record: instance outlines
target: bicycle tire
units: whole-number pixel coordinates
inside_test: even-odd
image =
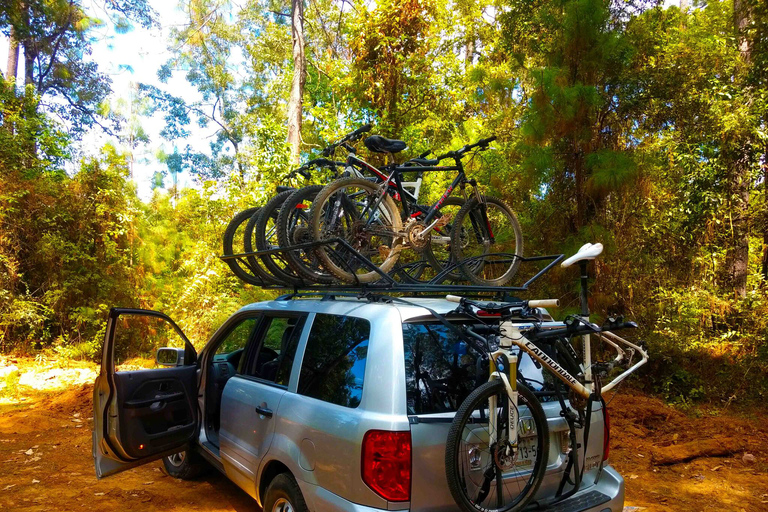
[[[483,472],[482,467],[472,469],[473,461],[462,459],[463,439],[467,433],[481,439],[476,433],[477,428],[472,428],[465,432],[467,425],[482,425],[483,417],[476,421],[473,417],[474,411],[487,407],[489,398],[498,395],[507,398],[506,389],[502,381],[497,380],[484,383],[472,392],[461,404],[451,425],[446,443],[445,461],[446,475],[450,491],[457,505],[465,512],[519,512],[533,499],[543,479],[546,469],[549,450],[549,433],[546,417],[541,405],[531,391],[518,382],[518,411],[521,404],[527,407],[532,423],[527,429],[534,425],[537,445],[536,458],[523,488],[509,504],[501,505],[498,493],[490,491],[489,479],[494,478],[497,482],[501,478],[496,472],[498,468],[497,455],[492,457],[490,445],[486,458],[490,464]],[[476,503],[467,495],[471,492],[464,475],[473,472],[477,475],[481,474],[485,480],[476,499],[480,501]],[[467,455],[471,457],[478,456],[482,466],[482,451],[471,452],[478,445],[472,444]],[[497,508],[483,505],[484,500],[495,495],[497,499]],[[496,466],[492,476],[488,476],[492,466]],[[525,419],[523,412],[519,412],[519,418]],[[505,482],[503,489],[508,491],[509,487]],[[516,458],[511,465],[516,466]],[[519,428],[518,435],[523,430]],[[467,464],[469,468],[465,471]]]
[[[276,280],[270,275],[258,264],[254,266],[252,264],[246,265],[239,260],[232,259],[225,261],[235,275],[246,283],[257,286],[261,286],[278,284]],[[235,254],[234,249],[234,238],[239,227],[259,211],[260,207],[253,207],[237,213],[227,226],[223,239],[223,253],[228,256]]]
[[[289,190],[276,195],[262,207],[260,211],[250,219],[245,231],[245,247],[248,252],[253,251],[253,243],[255,240],[257,252],[274,248],[266,239],[267,225],[270,219],[276,219],[279,210],[284,201],[295,191]],[[267,271],[271,274],[284,286],[291,286],[305,284],[291,270],[287,263],[283,266],[277,263],[282,260],[282,256],[277,253],[272,254],[248,257],[248,261],[260,259]]]
[[[482,202],[475,197],[468,200],[457,215],[452,227],[451,240],[451,253],[455,261],[460,263],[459,268],[465,279],[477,285],[486,286],[503,286],[514,276],[520,265],[524,247],[522,230],[515,214],[509,206],[500,199],[492,196],[481,196]],[[468,219],[476,236],[482,236],[483,254],[474,256],[482,256],[493,253],[489,250],[494,236],[489,236],[488,228],[484,223],[477,220],[482,208],[491,205],[495,208],[505,217],[504,221],[509,223],[515,238],[514,243],[514,254],[519,257],[512,258],[512,262],[499,277],[484,278],[482,273],[489,267],[498,268],[500,264],[478,259],[472,262],[466,262],[467,256],[463,247],[466,242],[472,235],[465,235],[464,221]],[[490,235],[498,234],[499,226],[491,226]],[[499,220],[493,214],[494,222]],[[502,270],[506,263],[501,263]],[[468,236],[464,240],[461,236]]]
[[[391,232],[392,238],[389,246],[385,248],[386,256],[381,255],[381,245],[371,251],[371,247],[364,247],[369,252],[375,255],[376,251],[380,251],[379,259],[383,260],[380,264],[374,263],[381,272],[386,273],[390,271],[397,262],[402,245],[402,240],[398,235],[401,230],[402,223],[400,213],[390,195],[385,195],[375,213],[381,216],[384,227],[380,230]],[[356,178],[342,178],[325,186],[317,196],[313,204],[311,215],[311,230],[315,241],[327,240],[333,236],[325,236],[323,223],[325,211],[324,206],[329,199],[342,189],[356,187],[372,195],[377,193],[379,189],[378,185],[366,179]],[[339,265],[345,261],[341,256],[349,252],[345,250],[331,254],[332,249],[328,245],[318,246],[317,253],[324,268],[338,279],[346,283],[371,283],[381,278],[380,274],[374,270],[360,274],[346,270]],[[351,245],[359,252],[363,247],[364,242],[363,237],[358,237],[359,241],[352,241]],[[354,236],[348,230],[332,234],[348,240]],[[345,211],[350,210],[344,217],[351,216],[354,205],[349,201],[344,205]],[[365,233],[365,228],[361,228],[360,232]],[[351,262],[356,265],[360,260]]]
[[[313,201],[324,185],[311,185],[295,191],[285,200],[280,209],[277,221],[277,234],[280,247],[287,247],[312,240],[312,235],[310,231],[310,220],[305,203]],[[311,249],[287,251],[283,254],[294,273],[312,283],[325,284],[334,284],[336,281],[334,277],[319,266],[312,266],[305,259],[317,259],[317,252]],[[306,236],[296,232],[297,225],[299,216],[306,216]],[[304,205],[303,209],[298,207]]]

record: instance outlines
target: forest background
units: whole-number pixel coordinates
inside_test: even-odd
[[[100,353],[107,311],[112,305],[160,310],[172,316],[199,348],[230,313],[245,304],[276,295],[241,283],[219,259],[224,228],[236,212],[265,201],[293,166],[344,133],[372,121],[375,133],[406,140],[409,154],[447,150],[495,133],[495,149],[474,162],[470,174],[517,211],[525,233],[526,255],[572,252],[586,242],[602,242],[606,249],[595,269],[593,311],[624,315],[639,322],[653,361],[632,384],[676,402],[755,403],[768,395],[768,132],[768,4],[760,0],[694,1],[671,5],[644,0],[248,0],[188,0],[179,5],[186,22],[172,29],[167,44],[172,56],[158,71],[156,84],[137,84],[128,108],[117,108],[110,81],[90,56],[97,29],[109,25],[119,32],[158,26],[162,21],[146,0],[98,1],[100,17],[81,0],[1,0],[0,28],[10,43],[0,95],[0,352],[92,360]],[[183,149],[157,155],[152,198],[141,200],[132,171],[138,154],[152,142],[144,125],[159,113],[165,118],[160,136]],[[578,301],[576,275],[557,269],[531,291],[529,297],[560,297],[565,305],[560,315],[575,311]],[[179,97],[167,81],[180,73],[199,94],[195,100]],[[80,149],[96,131],[112,141],[85,158]],[[432,197],[448,177],[433,172],[422,197]],[[213,133],[204,146],[182,142],[201,127]],[[180,175],[193,177],[194,186],[180,187]]]

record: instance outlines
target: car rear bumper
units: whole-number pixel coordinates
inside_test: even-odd
[[[566,500],[559,502],[548,507],[540,508],[530,507],[531,512],[622,512],[624,505],[624,496],[625,492],[623,477],[611,466],[606,466],[603,470],[597,484],[588,486]],[[319,486],[299,481],[300,488],[310,510],[314,512],[383,512],[387,509],[375,508],[351,502]],[[400,509],[407,508],[409,504],[397,504],[395,508]],[[589,483],[589,475],[585,475],[585,483]]]
[[[573,496],[565,500],[543,508],[531,508],[531,512],[535,511],[540,512],[622,512],[624,505],[624,479],[612,466],[606,466],[601,473],[598,483],[581,490]],[[590,483],[589,476],[585,475],[585,484]]]
[[[298,482],[304,498],[310,511],[315,512],[386,512],[386,508],[381,509],[354,503],[340,496],[329,491],[321,486],[315,485],[299,480]],[[386,502],[382,501],[386,507]]]

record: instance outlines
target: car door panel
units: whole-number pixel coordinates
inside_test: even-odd
[[[280,401],[286,389],[237,376],[230,379],[226,384],[222,398],[222,411],[220,437],[222,461],[227,475],[253,497],[256,497],[255,479],[261,459],[268,450],[274,436],[275,420],[272,414],[278,410]]]
[[[118,409],[118,425],[123,426],[119,434],[120,443],[127,455],[133,458],[141,458],[148,448],[163,451],[188,442],[196,430],[196,419],[194,399],[196,395],[196,369],[193,365],[184,367],[115,373],[115,382],[118,396],[117,403],[124,405]]]
[[[94,387],[94,411],[93,454],[97,477],[102,478],[186,449],[199,429],[199,417],[196,404],[197,394],[197,371],[194,349],[175,323],[164,314],[147,310],[113,308],[110,312],[102,355],[102,365]],[[149,318],[162,321],[168,329],[176,332],[186,347],[185,357],[186,365],[156,369],[141,369],[115,372],[115,331],[120,316]]]

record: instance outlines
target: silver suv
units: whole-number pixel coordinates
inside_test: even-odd
[[[192,478],[211,465],[224,473],[269,512],[406,510],[421,511],[457,510],[445,477],[445,441],[455,411],[474,386],[478,362],[455,335],[432,317],[422,305],[442,314],[454,310],[456,305],[441,299],[411,298],[412,305],[329,295],[318,299],[287,297],[246,306],[229,318],[198,354],[175,323],[163,313],[131,309],[112,309],[109,317],[100,373],[95,384],[93,450],[97,475],[103,477],[161,458],[168,473],[179,478]],[[578,493],[546,510],[615,512],[623,509],[624,480],[607,462],[609,427],[599,403],[593,404],[582,486]],[[558,402],[542,398],[549,425],[550,447],[546,475],[536,497],[543,501],[569,489],[561,487],[568,457],[568,427]],[[166,367],[140,370],[125,349],[139,339],[145,354],[154,340],[167,348],[157,350],[157,363]],[[549,378],[528,358],[522,358],[520,370],[529,382],[542,384]]]

